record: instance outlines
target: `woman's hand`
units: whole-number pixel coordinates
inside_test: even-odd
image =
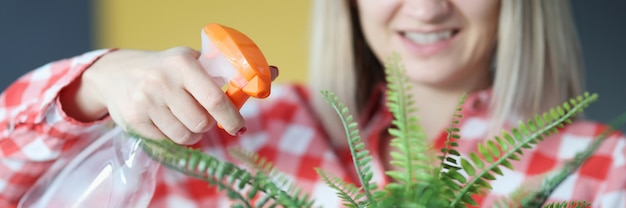
[[[179,144],[192,144],[198,142],[203,133],[209,130],[218,121],[230,135],[238,135],[245,132],[245,122],[238,110],[200,65],[197,60],[200,53],[190,48],[178,47],[159,52],[126,50],[119,50],[104,56],[85,71],[80,80],[70,86],[61,96],[65,112],[69,115],[80,120],[93,120],[100,118],[108,113],[115,122],[126,130],[135,132],[146,137],[155,139],[168,138]],[[278,73],[277,68],[271,67],[273,80]]]

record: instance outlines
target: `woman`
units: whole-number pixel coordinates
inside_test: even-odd
[[[239,113],[196,63],[197,52],[181,47],[159,52],[120,50],[97,51],[47,65],[20,79],[4,92],[0,112],[0,125],[7,126],[1,133],[0,205],[13,205],[54,160],[69,149],[79,148],[90,139],[107,131],[111,121],[151,138],[169,138],[179,144],[190,145],[227,160],[224,149],[234,146],[241,146],[272,161],[278,169],[296,178],[299,185],[326,207],[339,206],[338,199],[312,169],[319,167],[351,180],[357,181],[351,162],[344,137],[336,116],[316,93],[321,89],[334,91],[359,116],[363,137],[373,156],[374,180],[381,185],[389,182],[383,173],[388,168],[389,136],[385,133],[392,119],[384,105],[383,64],[394,51],[400,55],[412,85],[420,120],[426,135],[437,148],[442,144],[452,111],[462,93],[471,92],[462,112],[460,151],[464,154],[475,149],[475,145],[502,127],[509,127],[519,120],[543,111],[581,92],[580,57],[568,3],[564,0],[553,1],[441,0],[388,1],[366,0],[322,0],[314,2],[314,14],[310,89],[292,85],[276,87],[268,100],[251,100]],[[620,175],[624,171],[625,139],[617,134],[608,139],[587,164],[573,175],[551,196],[550,200],[592,200],[595,206],[610,207],[625,205],[626,178]],[[579,121],[525,154],[525,158],[514,164],[516,171],[509,171],[493,183],[494,190],[477,201],[487,208],[499,197],[510,194],[517,187],[562,164],[587,145],[602,127],[598,124]],[[206,184],[163,168],[158,174],[158,183],[151,207],[213,207],[227,204],[225,195]],[[218,121],[225,131],[213,127]]]

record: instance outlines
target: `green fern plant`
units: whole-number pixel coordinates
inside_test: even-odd
[[[312,207],[314,201],[309,198],[306,194],[300,194],[299,189],[273,169],[270,163],[263,162],[264,160],[250,154],[244,153],[238,154],[238,150],[231,151],[233,155],[237,155],[240,159],[249,161],[249,163],[258,164],[258,168],[255,173],[239,167],[232,163],[220,160],[199,150],[180,146],[168,140],[156,140],[146,139],[136,135],[137,138],[142,138],[142,149],[152,158],[167,167],[192,177],[206,181],[210,185],[216,186],[221,190],[226,191],[228,197],[236,201],[235,207],[273,207],[277,206],[290,207]]]
[[[459,144],[455,141],[460,139],[458,124],[461,118],[461,107],[467,96],[462,96],[458,104],[449,127],[446,144],[439,154],[432,150],[416,117],[410,115],[417,110],[413,106],[413,99],[408,92],[411,89],[399,59],[395,54],[385,67],[388,86],[387,105],[393,116],[392,127],[388,131],[392,138],[389,144],[396,149],[390,152],[391,158],[390,164],[398,168],[385,172],[393,181],[380,189],[372,180],[373,174],[370,164],[372,157],[360,137],[358,127],[348,110],[332,92],[323,91],[322,95],[337,113],[344,128],[360,184],[349,184],[328,171],[316,168],[317,172],[326,183],[337,192],[345,207],[463,207],[469,205],[479,205],[473,200],[472,195],[483,194],[492,188],[489,181],[495,180],[495,175],[503,175],[502,168],[514,169],[510,160],[519,160],[524,150],[530,148],[545,138],[554,134],[592,102],[597,99],[597,95],[586,93],[529,120],[525,122],[520,122],[518,126],[478,145],[478,151],[469,154],[469,158],[465,158],[455,149]],[[250,171],[228,162],[219,160],[200,151],[176,145],[168,140],[156,140],[143,139],[143,149],[154,159],[166,166],[190,176],[204,180],[226,192],[228,197],[238,202],[236,207],[310,207],[315,203],[307,194],[303,194],[287,177],[275,170],[270,162],[252,153],[238,149],[230,150],[231,155],[251,167]],[[550,207],[586,207],[590,205],[585,201],[551,203],[544,205],[547,197],[564,178],[579,167],[582,162],[591,154],[602,139],[578,155],[576,159],[552,176],[547,178],[540,189],[514,201],[504,200],[497,204],[504,207],[514,206],[529,207],[545,206]],[[467,177],[460,172],[467,172]]]

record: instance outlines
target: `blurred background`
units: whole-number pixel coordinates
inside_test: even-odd
[[[206,24],[216,22],[238,29],[252,38],[264,52],[269,62],[280,67],[281,75],[276,82],[306,82],[310,0],[279,0],[261,1],[239,0],[218,1],[204,0],[187,0],[174,2],[165,0],[73,0],[57,1],[29,0],[1,0],[0,8],[0,88],[5,89],[10,83],[21,75],[48,62],[81,54],[89,50],[112,47],[161,50],[176,46],[200,47],[200,30]],[[587,91],[600,93],[600,100],[592,105],[587,112],[588,118],[605,122],[626,110],[626,31],[626,0],[571,0],[585,58]]]

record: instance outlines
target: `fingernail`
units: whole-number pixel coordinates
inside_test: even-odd
[[[271,77],[275,78],[279,75],[279,71],[278,67],[271,65],[272,66],[268,66],[270,67]]]
[[[247,128],[246,127],[242,127],[238,132],[237,130],[236,136],[240,136],[244,134],[247,130]]]

